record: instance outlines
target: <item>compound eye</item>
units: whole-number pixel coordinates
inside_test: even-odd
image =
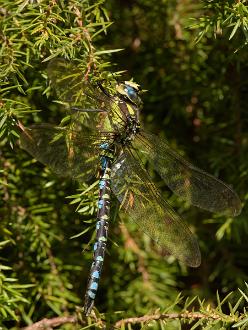
[[[138,97],[137,93],[134,88],[130,87],[131,86],[126,86],[125,90],[129,98],[133,101],[137,100],[137,96]]]
[[[138,107],[142,105],[142,102],[139,93],[140,90],[139,85],[136,84],[132,82],[126,82],[118,84],[117,83],[116,90],[120,97],[125,101],[128,101],[137,106]]]

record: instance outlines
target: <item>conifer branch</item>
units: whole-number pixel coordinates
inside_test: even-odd
[[[42,320],[32,324],[32,325],[22,328],[22,330],[35,330],[52,329],[56,327],[60,326],[67,323],[74,324],[78,322],[78,320],[76,316],[61,316],[57,317],[49,319],[46,318]]]

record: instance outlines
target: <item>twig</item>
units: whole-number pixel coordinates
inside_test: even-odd
[[[227,322],[234,323],[232,322],[237,322],[237,318],[235,316],[227,315],[226,314],[224,318],[218,314],[213,311],[205,312],[207,313],[195,312],[186,312],[179,313],[171,313],[157,314],[147,315],[139,317],[135,317],[124,319],[118,321],[113,325],[109,325],[106,328],[106,323],[102,320],[95,317],[95,325],[102,329],[119,329],[128,324],[139,324],[151,322],[151,321],[166,320],[180,319],[196,321],[201,319],[204,320],[218,320],[223,321],[223,319]],[[87,323],[81,317],[73,316],[62,316],[49,319],[44,319],[33,324],[20,330],[48,330],[67,323],[74,323],[72,324],[80,323],[81,325]]]
[[[202,313],[196,312],[187,312],[183,313],[174,313],[156,314],[139,317],[129,318],[121,320],[115,323],[114,327],[116,328],[120,328],[122,326],[126,324],[132,324],[148,322],[159,320],[168,319],[193,319],[197,320],[202,319],[209,319],[209,318],[217,320],[220,319],[221,321],[221,317],[218,315],[214,314],[210,316]]]
[[[21,329],[23,330],[35,330],[52,329],[58,326],[68,323],[76,323],[78,322],[78,318],[75,316],[60,316],[62,317],[57,317],[50,319],[42,319],[42,320],[32,324],[33,325],[31,325],[27,327]]]

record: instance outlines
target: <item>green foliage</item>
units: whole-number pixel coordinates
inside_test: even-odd
[[[240,48],[246,46],[248,41],[248,10],[245,1],[218,1],[206,0],[208,1],[203,1],[205,5],[204,6],[204,16],[198,18],[198,21],[193,27],[201,30],[197,39],[199,42],[201,38],[206,35],[213,35],[215,36],[225,34],[229,35],[229,40],[235,37],[236,32],[239,38],[236,36]]]
[[[13,319],[17,321],[17,317],[15,311],[19,304],[24,303],[28,303],[28,300],[23,297],[22,293],[27,288],[32,287],[29,285],[25,285],[17,284],[17,279],[8,277],[4,274],[11,270],[10,266],[5,266],[1,263],[0,270],[0,286],[1,290],[0,295],[0,318],[7,319]],[[8,241],[2,241],[0,244],[0,249],[4,248],[7,244],[11,243]]]
[[[46,318],[60,325],[60,329],[93,328],[107,328],[123,319],[144,316],[135,323],[127,322],[121,328],[177,329],[186,323],[189,328],[213,329],[247,328],[247,267],[247,241],[248,227],[246,206],[248,179],[247,126],[248,82],[246,50],[247,44],[247,5],[245,1],[169,1],[165,0],[107,1],[74,0],[66,1],[20,1],[0,0],[0,185],[0,249],[0,326],[4,329],[17,329]],[[119,218],[117,207],[113,207],[108,251],[96,304],[97,310],[105,313],[86,320],[81,312],[82,300],[92,256],[90,243],[94,240],[94,231],[97,190],[96,185],[79,187],[74,183],[57,177],[19,148],[18,139],[20,126],[40,122],[59,123],[66,115],[61,104],[53,102],[55,97],[48,84],[46,70],[49,60],[55,57],[63,57],[77,62],[86,78],[97,76],[112,80],[110,72],[128,70],[123,76],[129,80],[131,76],[149,92],[144,94],[143,122],[146,128],[168,138],[172,146],[202,167],[235,187],[245,207],[239,218],[229,218],[205,212],[192,207],[170,194],[162,182],[151,172],[164,195],[185,219],[198,238],[202,254],[202,266],[198,269],[189,269],[167,256],[142,233],[138,231],[136,225],[120,214],[123,224]],[[178,294],[180,290],[189,297],[184,304]],[[62,316],[68,317],[67,322],[55,319]]]

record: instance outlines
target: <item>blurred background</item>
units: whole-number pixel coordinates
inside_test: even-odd
[[[171,193],[151,167],[147,167],[163,195],[187,223],[198,240],[202,256],[200,268],[188,268],[160,250],[126,215],[118,212],[118,205],[113,205],[110,235],[96,306],[110,324],[122,318],[141,316],[155,313],[183,312],[186,302],[197,296],[206,303],[202,307],[196,298],[186,309],[190,311],[211,311],[229,315],[229,308],[237,303],[237,311],[241,312],[247,303],[238,289],[248,293],[245,284],[248,277],[247,238],[248,230],[247,213],[248,115],[246,110],[248,98],[247,44],[248,38],[248,8],[245,1],[180,1],[154,0],[124,1],[119,0],[99,1],[18,1],[0,0],[0,82],[1,86],[0,105],[0,182],[2,186],[0,193],[0,254],[0,324],[3,329],[16,329],[45,318],[74,313],[77,306],[82,306],[92,255],[97,195],[97,187],[79,186],[74,182],[58,177],[19,147],[17,120],[26,125],[42,122],[59,123],[64,115],[47,81],[46,68],[50,58],[61,57],[77,61],[86,68],[96,67],[104,78],[109,72],[123,71],[122,79],[132,79],[148,92],[143,93],[142,125],[148,130],[168,140],[170,145],[194,164],[232,186],[239,196],[244,207],[242,213],[236,218],[210,213],[189,205]],[[190,329],[199,319],[188,325],[176,318],[164,323],[152,323],[151,329],[179,329],[182,322],[183,329]],[[212,329],[228,328],[233,321],[224,325],[222,317],[212,325]],[[61,325],[59,329],[76,329],[76,325]],[[226,302],[221,312],[218,308],[226,296]],[[207,324],[202,319],[201,330]],[[184,298],[178,298],[180,292]]]

